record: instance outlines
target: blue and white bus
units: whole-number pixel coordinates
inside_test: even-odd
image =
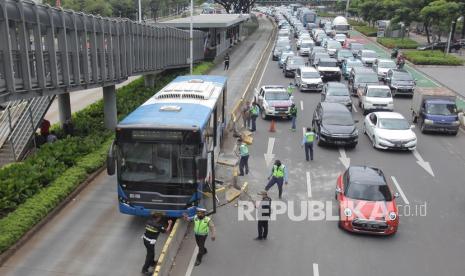
[[[119,209],[121,213],[140,216],[147,216],[154,211],[160,211],[169,217],[181,217],[185,212],[192,216],[198,206],[206,208],[212,213],[216,210],[215,193],[215,161],[219,154],[226,118],[225,110],[227,90],[227,80],[225,76],[179,76],[121,121],[116,127],[116,138],[109,152],[107,166],[108,174],[117,174]]]

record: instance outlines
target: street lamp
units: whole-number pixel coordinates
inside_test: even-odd
[[[444,55],[445,55],[450,52],[450,46],[452,37],[452,33],[455,29],[456,24],[457,22],[461,22],[464,18],[463,16],[460,16],[456,21],[452,21],[451,25],[451,29],[449,34],[447,46],[445,53],[444,51]]]
[[[347,0],[346,5],[345,17],[348,18],[348,12],[350,4],[350,0]]]
[[[138,0],[138,11],[139,23],[142,22],[142,15],[141,4],[141,0]]]

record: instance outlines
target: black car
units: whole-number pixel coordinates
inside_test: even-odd
[[[331,144],[339,146],[344,146],[355,147],[358,142],[358,131],[355,124],[357,122],[353,120],[351,112],[343,105],[339,103],[320,102],[315,111],[313,116],[312,125],[317,135],[318,145]]]
[[[307,60],[302,57],[298,56],[291,56],[289,57],[288,57],[286,62],[284,63],[283,70],[285,77],[294,77],[296,69],[306,65]]]
[[[366,67],[356,67],[352,68],[348,78],[349,88],[352,95],[357,95],[357,90],[362,87],[373,84],[374,85],[378,85],[379,83],[378,77],[377,75],[373,70]]]
[[[407,71],[403,69],[390,69],[387,73],[385,80],[386,85],[390,86],[392,96],[401,95],[406,95],[413,96],[414,91],[415,87],[415,80],[411,74]]]
[[[321,102],[330,102],[339,103],[345,105],[351,112],[352,110],[352,101],[348,88],[344,83],[338,82],[329,82],[324,85],[321,95]]]
[[[447,46],[447,42],[437,42],[433,43],[417,47],[418,50],[440,50],[444,52]],[[450,47],[450,51],[456,50],[454,51],[456,51],[460,50],[462,46],[460,42],[458,41],[456,42],[451,42]]]

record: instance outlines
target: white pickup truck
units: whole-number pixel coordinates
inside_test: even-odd
[[[293,96],[289,95],[289,94],[284,86],[276,85],[266,85],[261,87],[259,91],[256,91],[255,100],[258,104],[260,108],[261,113],[261,117],[266,120],[270,117],[277,117],[286,118],[290,119],[290,109],[293,103]]]
[[[385,85],[366,85],[368,86],[359,87],[357,91],[358,101],[358,105],[362,110],[364,115],[372,111],[393,111],[394,107],[393,100],[390,88]]]

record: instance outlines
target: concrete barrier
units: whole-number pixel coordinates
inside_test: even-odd
[[[172,230],[167,239],[163,247],[159,257],[157,265],[153,273],[153,276],[168,276],[172,266],[177,253],[186,234],[188,227],[188,222],[181,219],[178,219],[175,223]]]

